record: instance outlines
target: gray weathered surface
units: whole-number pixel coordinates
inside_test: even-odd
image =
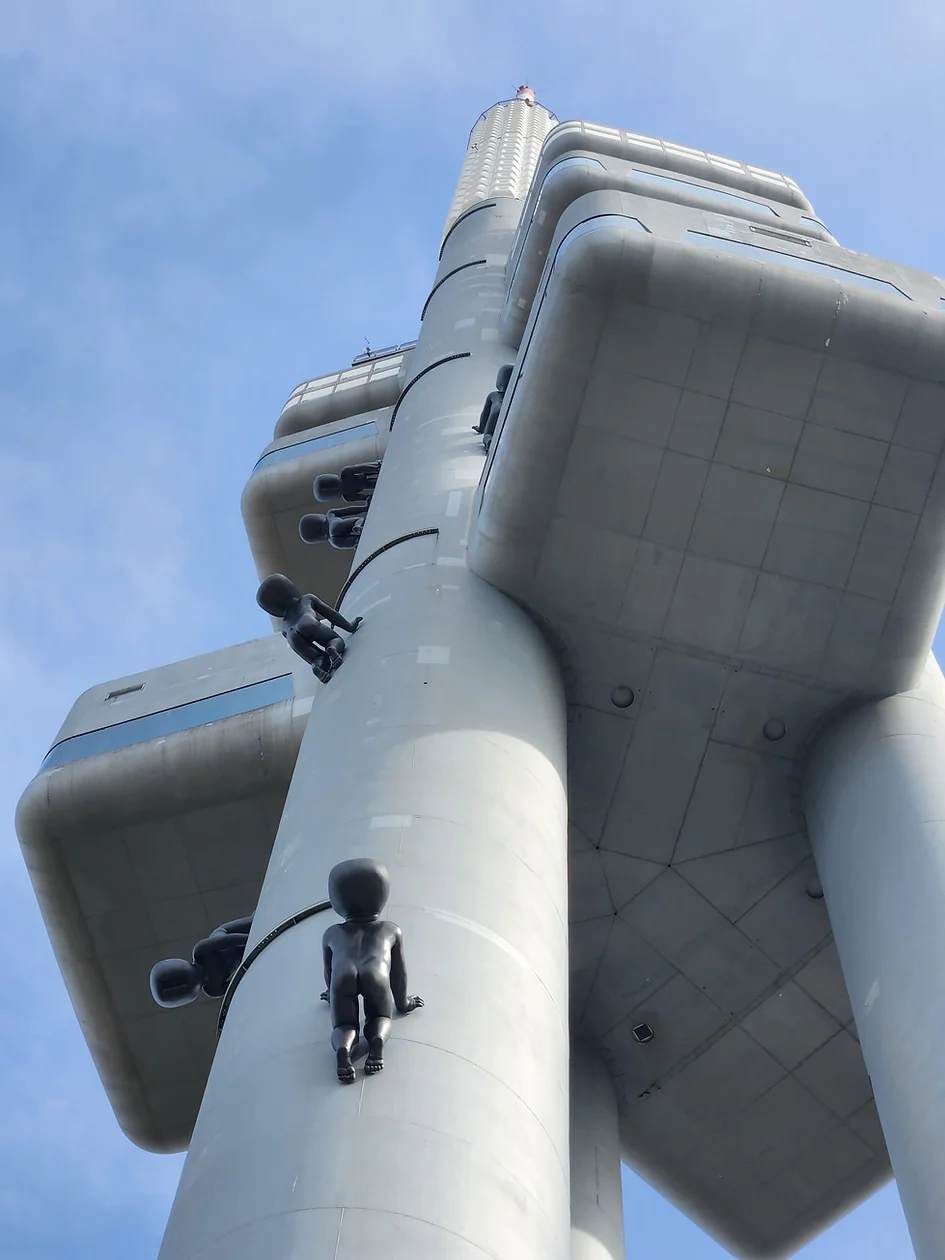
[[[556,232],[557,259],[546,267],[487,467],[469,557],[474,570],[522,600],[546,625],[565,662],[571,706],[572,1010],[575,1031],[607,1048],[621,1090],[625,1152],[633,1163],[736,1249],[766,1255],[790,1249],[889,1174],[881,1134],[868,1123],[872,1100],[823,905],[806,894],[815,874],[798,793],[798,776],[808,741],[820,725],[851,703],[910,687],[924,668],[941,608],[945,335],[935,281],[857,256],[858,272],[888,281],[913,298],[879,293],[686,243],[686,230],[711,231],[713,214],[607,190],[583,196],[566,210]],[[820,241],[804,247],[830,263],[853,265],[845,251]],[[658,1030],[650,1046],[636,1045],[629,1029],[644,1018]],[[615,686],[632,686],[637,701],[620,711],[609,700]],[[750,225],[728,221],[726,240],[747,239]],[[777,742],[762,733],[772,719],[787,729]]]
[[[610,1073],[598,1054],[584,1043],[571,1042],[570,1084],[571,1260],[624,1260],[625,1256],[620,1143],[616,1094]]]
[[[812,840],[876,1103],[858,1114],[857,1133],[866,1140],[885,1132],[917,1260],[937,1260],[945,1237],[945,1208],[938,1171],[945,1166],[945,1077],[942,1070],[945,1035],[945,1007],[937,967],[945,952],[945,775],[945,679],[932,659],[915,691],[867,706],[838,725],[813,751],[804,789]],[[852,1106],[856,1077],[844,1070],[844,1055],[834,1051],[829,1068],[832,1091]],[[859,1096],[865,1096],[866,1084],[859,1077]]]
[[[189,957],[194,943],[222,922],[252,912],[293,769],[316,682],[279,636],[269,637],[92,688],[77,700],[56,743],[211,697],[279,675],[292,675],[295,698],[41,771],[28,787],[17,810],[17,829],[45,921],[74,1006],[119,1123],[134,1142],[154,1151],[181,1151],[188,1142],[213,1053],[218,1005],[205,1000],[173,1013],[157,1008],[151,998],[147,981],[152,964],[165,957]],[[107,701],[109,692],[143,684],[142,689]]]

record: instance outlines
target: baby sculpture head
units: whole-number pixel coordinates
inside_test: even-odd
[[[313,544],[329,540],[329,519],[327,515],[314,513],[301,516],[299,523],[299,535],[303,542]]]
[[[390,890],[390,878],[387,869],[373,859],[359,858],[342,862],[333,867],[329,875],[328,888],[330,902],[336,913],[346,919],[363,920],[376,919],[387,902]]]
[[[191,1003],[198,997],[203,979],[201,971],[192,961],[176,958],[162,960],[155,964],[150,973],[150,988],[153,999],[160,1006],[170,1009]]]
[[[315,499],[320,502],[333,502],[342,499],[342,478],[335,474],[320,474],[314,478],[313,491]]]
[[[289,578],[282,574],[277,573],[269,576],[259,586],[256,596],[257,604],[272,617],[284,618],[292,607],[301,597],[299,590]]]

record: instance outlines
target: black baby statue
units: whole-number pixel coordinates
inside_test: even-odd
[[[335,549],[355,549],[359,543],[365,520],[366,504],[362,504],[356,506],[334,509],[325,514],[306,514],[299,521],[299,535],[305,543],[317,543],[327,541]]]
[[[340,665],[345,652],[345,643],[334,629],[339,628],[349,633],[355,633],[363,618],[350,622],[339,612],[312,594],[302,595],[292,581],[283,574],[273,574],[266,578],[258,588],[256,599],[260,607],[272,616],[282,618],[281,631],[294,651],[312,666],[313,671],[320,681],[327,683],[334,672]]]
[[[359,543],[365,520],[365,515],[374,492],[381,466],[381,460],[343,467],[339,474],[321,474],[313,480],[313,493],[318,502],[333,502],[340,499],[353,506],[333,509],[326,514],[307,514],[299,521],[299,535],[305,543],[327,542],[335,549],[355,549]]]
[[[505,364],[499,370],[496,377],[496,388],[487,395],[480,417],[479,424],[473,429],[482,436],[483,445],[488,452],[491,444],[504,398],[508,388],[514,368],[514,364]]]
[[[314,479],[313,490],[315,499],[320,502],[331,502],[341,499],[348,503],[366,502],[370,499],[376,486],[381,464],[379,460],[366,463],[351,465],[342,468],[339,474],[321,474]]]
[[[328,928],[322,937],[326,990],[320,997],[330,1002],[333,1030],[331,1044],[336,1054],[338,1079],[345,1084],[355,1080],[352,1056],[359,1039],[360,1017],[359,997],[364,1003],[364,1036],[369,1046],[364,1071],[372,1075],[382,1070],[384,1047],[390,1035],[394,1008],[403,1015],[425,1005],[420,997],[407,995],[407,980],[401,928],[379,917],[389,897],[390,882],[387,870],[373,859],[353,859],[337,864],[329,874],[329,896],[333,910],[345,920]]]
[[[222,998],[242,960],[252,923],[252,915],[221,925],[194,946],[191,962],[181,959],[166,959],[155,964],[150,973],[150,985],[152,996],[159,1006],[171,1009],[195,1001],[201,989],[208,997]]]

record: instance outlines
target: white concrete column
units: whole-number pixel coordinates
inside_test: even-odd
[[[842,720],[814,749],[807,772],[805,801],[809,830],[862,1047],[917,1260],[940,1260],[945,1253],[945,1195],[941,1192],[945,1159],[945,681],[932,658],[917,691],[870,704]]]
[[[517,98],[498,103],[481,116],[471,131],[463,164],[444,230],[444,235],[467,208],[479,202],[495,197],[523,199],[527,197],[544,139],[557,123],[555,118],[544,106]]]
[[[616,1094],[610,1072],[595,1051],[579,1043],[573,1043],[570,1075],[571,1093],[570,1165],[571,1169],[571,1260],[623,1260],[625,1253],[622,1198],[621,1161]]]
[[[321,940],[330,912],[298,925],[269,945],[248,970],[229,1011],[162,1248],[161,1260],[544,1260],[566,1260],[569,1251],[568,1138],[566,711],[558,664],[524,612],[465,568],[465,539],[484,454],[472,427],[506,353],[495,340],[504,263],[519,204],[472,213],[450,236],[430,304],[408,376],[438,363],[403,395],[355,564],[412,530],[440,531],[397,543],[368,562],[344,602],[344,612],[365,617],[337,676],[316,696],[261,896],[250,944],[301,908],[325,897],[329,868],[349,856],[373,856],[389,868],[393,889],[387,915],[403,928],[410,991],[425,998],[425,1008],[395,1021],[383,1073],[343,1087],[336,1079],[328,1008],[317,1000],[322,987]]]

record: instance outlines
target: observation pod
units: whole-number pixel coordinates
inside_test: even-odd
[[[945,293],[936,277],[843,249],[789,177],[616,127],[556,120],[524,86],[477,120],[467,147],[416,341],[365,354],[294,389],[243,492],[244,521],[258,574],[300,599],[266,606],[284,632],[93,689],[79,700],[19,810],[20,837],[62,970],[120,1124],[149,1150],[189,1149],[159,1260],[353,1259],[381,1247],[388,1259],[617,1260],[623,1253],[619,1165],[623,1158],[738,1257],[786,1257],[895,1173],[919,1260],[945,1253],[938,1168],[945,1166],[945,1092],[937,1070],[945,1020],[941,985],[919,980],[913,959],[942,957],[945,683],[929,651],[945,597]],[[254,916],[226,997],[161,1011],[148,993],[149,968],[169,955],[186,959],[218,929]],[[390,907],[327,905],[331,871],[347,861],[381,864],[390,878]],[[339,493],[323,510],[345,526],[314,546],[298,534],[317,477]],[[361,990],[365,1037],[347,1085],[353,1015],[343,1007],[342,956]],[[389,951],[389,981],[349,942],[367,931]]]

